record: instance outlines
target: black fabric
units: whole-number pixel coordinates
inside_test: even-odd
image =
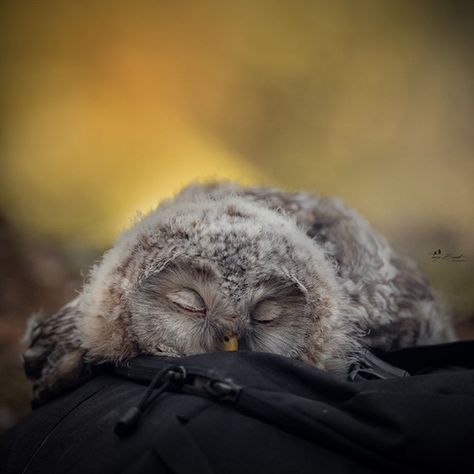
[[[350,382],[338,380],[331,375],[301,362],[269,354],[245,352],[204,354],[176,359],[145,356],[133,360],[126,367],[108,368],[81,387],[52,401],[37,409],[0,439],[0,473],[7,473],[227,473],[291,473],[472,472],[474,463],[474,341],[436,346],[412,348],[376,356],[412,374],[408,376]],[[113,431],[123,414],[142,400],[148,383],[159,370],[174,365],[184,366],[187,376],[186,383],[171,388],[144,410],[134,431],[128,437],[120,437]],[[220,396],[213,388],[232,387],[231,395],[218,400]]]

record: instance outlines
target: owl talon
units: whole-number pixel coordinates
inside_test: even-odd
[[[23,364],[25,372],[28,378],[33,380],[40,377],[44,366],[48,357],[52,351],[52,348],[36,347],[35,346],[29,348],[23,355]]]

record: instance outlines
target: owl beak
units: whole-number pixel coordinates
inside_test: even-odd
[[[221,344],[220,349],[223,351],[237,351],[238,349],[238,341],[237,336],[233,335],[226,335],[224,338],[223,342]]]

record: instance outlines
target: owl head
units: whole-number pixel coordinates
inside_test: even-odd
[[[353,326],[346,321],[350,316],[336,280],[336,270],[327,260],[322,251],[289,216],[283,215],[247,198],[227,192],[221,196],[207,193],[198,187],[192,187],[148,214],[122,235],[93,270],[79,299],[83,345],[92,360],[120,360],[142,353],[155,354],[184,355],[223,350],[244,350],[268,352],[305,360],[326,369],[336,365],[348,354],[355,339],[351,333]]]

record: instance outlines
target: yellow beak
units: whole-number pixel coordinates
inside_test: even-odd
[[[230,336],[225,336],[223,341],[221,345],[221,350],[224,351],[237,351],[238,349],[238,341],[236,336],[234,335],[228,335]]]

